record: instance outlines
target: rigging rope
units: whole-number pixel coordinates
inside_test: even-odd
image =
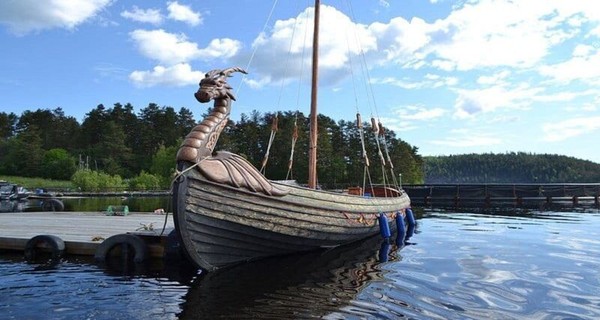
[[[286,180],[293,179],[292,170],[293,166],[293,162],[295,147],[298,137],[298,132],[297,121],[298,113],[296,113],[296,117],[294,121],[294,127],[292,137],[292,141],[290,155],[288,163],[288,170],[286,176]]]
[[[296,115],[294,121],[294,126],[291,143],[290,156],[288,163],[288,171],[286,175],[286,180],[293,179],[293,171],[294,155],[295,147],[298,137],[298,129],[297,124],[298,116],[300,105],[300,96],[302,81],[304,74],[304,69],[306,50],[306,43],[309,29],[307,23],[307,27],[304,28],[304,34],[302,50],[301,56],[300,75],[298,82],[297,94],[296,99]]]
[[[365,89],[368,97],[367,102],[371,110],[372,118],[372,126],[377,144],[377,152],[381,162],[382,168],[382,178],[384,185],[384,187],[387,186],[388,180],[386,170],[386,162],[389,167],[392,178],[392,183],[395,188],[398,188],[398,184],[395,176],[393,164],[389,152],[388,144],[385,135],[384,129],[380,119],[371,79],[364,52],[356,32],[354,34],[357,45],[359,49],[361,60],[361,68],[363,75],[366,79],[365,84]],[[352,5],[350,1],[347,1],[352,21],[356,21],[356,19]],[[383,148],[385,153],[385,158],[381,148],[381,144],[383,144]],[[378,121],[377,123],[375,120],[375,115]]]
[[[280,88],[277,102],[276,106],[276,110],[279,110],[281,106],[281,99],[283,95],[283,90],[287,80],[288,74],[292,52],[293,44],[295,39],[296,31],[300,22],[300,19],[296,19],[289,42],[288,51],[286,56],[286,60],[284,64],[284,74],[280,82]],[[276,115],[273,123],[268,144],[261,166],[260,173],[265,174],[266,166],[268,162],[271,147],[274,141],[277,130],[277,123],[278,119]],[[301,58],[301,62],[302,66],[301,71],[301,75],[299,83],[301,83],[302,76],[303,72],[304,56],[304,46],[303,51]],[[298,105],[299,95],[298,93],[297,102],[297,107]],[[305,32],[305,40],[306,38],[306,30]],[[295,144],[294,140],[292,144]]]
[[[270,150],[274,140],[276,134],[278,130],[278,114],[276,113],[274,118],[273,118],[271,130],[267,148],[263,159],[260,171],[264,176],[266,166],[269,158]]]
[[[276,5],[277,7],[278,0],[274,0],[272,7],[266,20],[264,25],[263,26],[261,33],[264,33],[270,23],[270,21],[273,15]],[[254,58],[258,48],[258,46],[255,46],[253,50],[246,66],[245,70],[249,72],[250,70],[250,66]],[[245,82],[247,75],[243,73],[240,84],[236,90],[235,96],[238,96],[239,91],[240,91],[242,86]]]

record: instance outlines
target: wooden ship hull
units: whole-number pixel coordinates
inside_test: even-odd
[[[382,187],[378,193],[371,187],[371,197],[339,193],[326,192],[317,188],[317,152],[318,132],[317,115],[318,41],[320,0],[316,0],[315,5],[312,53],[311,108],[308,158],[308,188],[281,184],[267,180],[254,166],[241,156],[227,152],[213,152],[221,133],[227,125],[235,95],[226,80],[234,73],[248,73],[239,67],[211,70],[200,81],[198,90],[194,95],[199,103],[214,102],[211,112],[185,138],[177,154],[177,177],[174,183],[174,220],[184,250],[192,261],[200,267],[208,271],[260,258],[347,244],[372,236],[380,232],[385,236],[395,225],[395,217],[410,206],[410,199],[403,191]],[[381,134],[382,126],[372,119],[375,134]],[[365,169],[369,166],[364,147]],[[388,168],[393,168],[388,154]],[[358,116],[357,123],[362,129],[362,122]]]
[[[404,210],[410,206],[410,200],[404,191],[397,193],[395,197],[379,198],[367,197],[310,189],[302,187],[272,183],[288,191],[285,195],[276,196],[268,195],[210,181],[196,170],[191,170],[186,174],[181,176],[174,186],[174,219],[184,250],[192,261],[203,269],[209,271],[228,266],[265,257],[292,253],[348,244],[377,234],[381,231],[377,218],[381,213],[386,215],[390,229],[395,230],[395,217],[399,214],[404,215]]]

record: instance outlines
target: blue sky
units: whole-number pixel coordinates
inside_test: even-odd
[[[320,111],[336,120],[353,120],[358,110],[366,120],[373,115],[404,140],[417,147],[422,155],[441,155],[492,152],[522,152],[564,154],[600,163],[600,32],[600,10],[590,10],[590,1],[577,0],[463,1],[431,0],[373,1],[323,0],[321,50]],[[32,0],[0,1],[0,111],[20,114],[25,110],[61,108],[82,122],[84,115],[99,104],[130,103],[138,110],[152,103],[176,108],[187,107],[199,117],[206,107],[195,102],[193,95],[203,74],[212,69],[238,66],[249,69],[249,76],[236,75],[230,81],[237,93],[231,117],[238,121],[241,113],[298,110],[308,114],[308,70],[310,51],[303,46],[312,39],[308,22],[314,13],[311,0],[206,0],[202,1],[54,0],[42,3]]]

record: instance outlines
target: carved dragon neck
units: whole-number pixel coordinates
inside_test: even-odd
[[[177,154],[177,161],[187,161],[196,163],[207,157],[211,156],[220,134],[227,124],[232,102],[235,98],[226,80],[232,72],[240,72],[245,73],[247,72],[239,68],[231,68],[223,70],[215,70],[208,72],[199,84],[200,87],[195,94],[196,99],[202,103],[214,100],[214,105],[210,114],[186,136]]]
[[[213,150],[223,129],[227,124],[232,102],[235,98],[230,87],[226,82],[226,78],[233,72],[247,73],[239,68],[231,68],[223,70],[214,70],[207,73],[204,79],[200,80],[200,87],[195,94],[196,99],[202,103],[214,100],[214,106],[210,114],[186,136],[177,154],[178,169],[183,169],[187,161],[197,165],[198,171],[203,178],[213,182],[253,192],[262,193],[269,196],[283,196],[289,193],[288,189],[273,184],[268,180],[249,162],[242,157],[228,152],[219,152],[213,156]]]

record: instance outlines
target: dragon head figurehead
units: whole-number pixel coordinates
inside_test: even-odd
[[[233,67],[222,70],[218,69],[207,72],[204,78],[200,81],[198,90],[194,95],[197,100],[201,103],[206,103],[213,99],[228,99],[235,100],[235,97],[232,91],[232,87],[227,82],[227,78],[231,76],[232,73],[236,72],[240,72],[247,75],[246,71],[238,67]]]

